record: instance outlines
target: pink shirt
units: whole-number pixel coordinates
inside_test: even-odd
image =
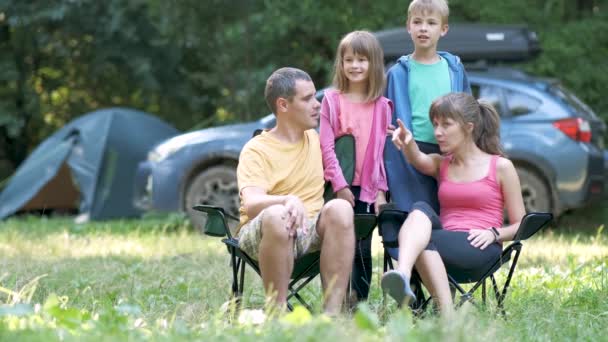
[[[504,201],[500,185],[496,176],[496,166],[499,156],[494,155],[491,159],[487,176],[479,180],[468,182],[453,182],[448,179],[447,173],[452,156],[448,156],[441,162],[440,171],[438,197],[440,204],[440,220],[445,230],[462,231],[468,231],[472,229],[488,229],[492,227],[501,227],[503,223],[503,213]]]
[[[339,115],[340,127],[338,133],[340,136],[349,134],[353,136],[355,141],[355,167],[352,185],[361,185],[361,173],[364,159],[370,138],[371,129],[374,106],[374,102],[361,103],[353,102],[340,93],[339,98],[341,115]]]
[[[374,203],[378,190],[387,191],[387,182],[383,158],[385,144],[387,136],[387,128],[391,119],[393,108],[391,101],[382,96],[370,104],[373,109],[370,116],[363,118],[358,117],[364,112],[357,110],[351,114],[349,109],[342,108],[343,103],[340,92],[334,89],[325,90],[321,108],[320,129],[320,142],[323,156],[324,176],[331,184],[335,193],[348,185],[345,179],[335,154],[335,139],[347,134],[348,130],[360,132],[366,130],[367,143],[363,144],[357,139],[361,138],[355,136],[356,146],[356,166],[359,170],[358,179],[361,190],[359,200],[368,203]]]

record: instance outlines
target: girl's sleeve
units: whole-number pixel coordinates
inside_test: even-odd
[[[380,153],[379,164],[380,170],[379,174],[378,189],[384,191],[388,191],[388,185],[384,163],[384,153],[385,143],[380,143]],[[383,111],[384,119],[385,121],[383,126],[385,132],[386,132],[390,123],[391,123],[393,110],[393,102],[387,99],[385,103],[385,107]],[[386,135],[384,138],[386,142]]]
[[[335,153],[335,138],[334,129],[331,124],[330,115],[330,107],[328,101],[328,95],[327,93],[322,102],[320,124],[320,141],[324,170],[324,176],[325,180],[331,182],[333,191],[336,192],[348,186],[348,184],[345,179]]]

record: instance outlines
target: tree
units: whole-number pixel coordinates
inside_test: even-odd
[[[134,107],[157,115],[184,130],[258,118],[268,113],[263,97],[264,81],[275,68],[288,65],[302,68],[310,73],[318,88],[329,85],[336,45],[342,36],[355,29],[377,30],[405,25],[407,2],[400,1],[337,0],[326,2],[311,0],[222,0],[190,0],[172,1],[150,0],[57,0],[41,1],[1,0],[0,11],[0,180],[6,177],[42,139],[75,117],[98,108],[112,106]],[[528,25],[539,34],[544,51],[539,58],[519,66],[537,75],[559,78],[604,118],[608,118],[608,98],[602,95],[608,80],[606,25],[606,0],[517,0],[498,2],[479,0],[450,0],[450,22],[522,23]]]

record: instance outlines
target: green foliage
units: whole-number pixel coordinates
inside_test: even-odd
[[[219,0],[166,2],[157,0],[64,0],[40,1],[3,0],[0,12],[0,179],[4,179],[41,140],[75,117],[98,108],[112,106],[134,107],[153,113],[184,130],[258,118],[269,112],[262,97],[265,78],[277,67],[289,65],[302,68],[310,73],[319,89],[329,84],[336,44],[343,35],[355,29],[379,30],[405,24],[407,1],[393,0],[372,3],[366,0],[339,0],[324,2],[309,0],[253,1]],[[544,51],[538,59],[522,66],[532,73],[560,79],[604,118],[608,118],[608,98],[602,95],[608,76],[606,22],[606,0],[519,0],[496,2],[481,0],[450,0],[451,22],[523,23],[538,32]]]

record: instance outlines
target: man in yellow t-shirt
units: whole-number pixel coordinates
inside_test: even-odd
[[[237,234],[240,248],[252,258],[258,260],[266,294],[280,307],[285,307],[289,282],[295,259],[307,253],[322,250],[320,264],[322,281],[325,291],[325,312],[331,314],[339,313],[347,285],[354,254],[354,233],[353,210],[349,203],[340,199],[333,200],[324,205],[323,196],[323,168],[319,137],[314,129],[318,124],[320,104],[315,97],[315,87],[309,75],[301,70],[293,68],[281,68],[273,73],[266,82],[265,100],[278,119],[275,127],[251,139],[242,150],[237,171],[237,176],[241,199],[240,224]]]

